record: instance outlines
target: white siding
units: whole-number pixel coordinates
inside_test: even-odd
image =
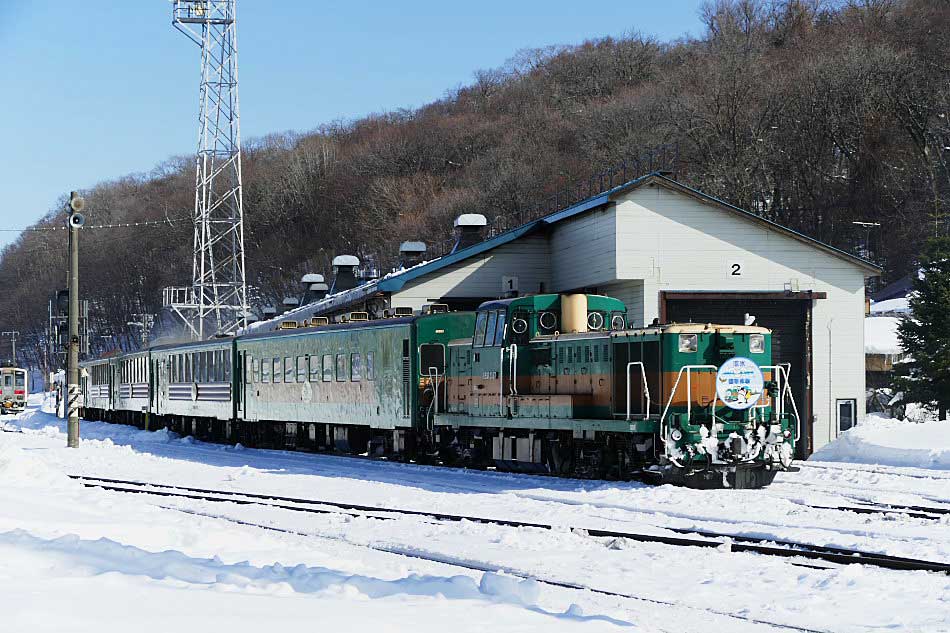
[[[623,301],[627,308],[627,319],[630,326],[639,327],[650,321],[644,321],[644,285],[642,280],[628,280],[612,283],[601,287],[597,290],[603,294]]]
[[[864,313],[864,271],[855,265],[805,243],[688,196],[656,185],[630,191],[617,205],[617,278],[643,281],[643,318],[647,323],[658,314],[658,297],[661,290],[734,291],[783,291],[787,282],[801,289],[827,293],[828,299],[814,301],[812,316],[813,358],[814,449],[818,448],[837,436],[835,399],[856,398],[859,419],[865,415],[865,385],[863,339]],[[733,265],[739,265],[739,275],[733,275]]]
[[[616,217],[614,208],[611,204],[606,209],[591,211],[561,222],[555,225],[552,230],[550,251],[554,256],[551,264],[552,290],[559,292],[573,290],[596,285],[609,283],[617,279],[616,270]]]
[[[521,294],[537,293],[542,283],[546,292],[551,289],[550,253],[547,239],[542,235],[524,237],[516,241],[496,248],[411,281],[391,296],[391,306],[418,309],[423,305],[442,298],[496,298],[502,296],[502,276],[517,276]]]

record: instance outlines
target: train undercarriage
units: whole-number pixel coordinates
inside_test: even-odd
[[[758,465],[736,465],[729,468],[701,468],[688,470],[663,463],[652,434],[550,430],[541,431],[439,426],[428,433],[417,433],[409,428],[386,430],[362,426],[262,421],[252,422],[181,416],[158,416],[132,411],[112,411],[88,409],[82,412],[83,418],[133,426],[143,430],[167,429],[177,434],[212,443],[240,444],[244,447],[368,457],[382,460],[475,469],[559,476],[583,479],[640,480],[654,484],[672,483],[697,488],[748,488],[768,485],[777,471]]]

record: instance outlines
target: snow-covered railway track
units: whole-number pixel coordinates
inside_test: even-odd
[[[942,480],[950,481],[950,472],[932,471],[916,472],[911,468],[892,467],[883,465],[849,463],[845,464],[827,463],[815,463],[807,462],[796,462],[795,465],[806,470],[819,470],[838,471],[850,473],[855,472],[927,480],[943,481]]]
[[[409,549],[377,544],[355,543],[346,539],[256,523],[222,515],[169,506],[161,506],[166,509],[202,517],[221,520],[238,525],[297,536],[341,541],[353,546],[407,558],[440,564],[455,568],[488,573],[501,573],[523,580],[532,580],[543,585],[564,589],[580,591],[607,597],[673,608],[677,610],[686,609],[725,619],[765,626],[777,631],[795,631],[801,633],[831,633],[824,630],[771,621],[746,615],[732,613],[715,609],[643,596],[631,593],[614,591],[593,587],[585,584],[556,579],[497,564],[457,558],[417,549]]]
[[[400,516],[414,516],[442,522],[465,521],[514,528],[565,529],[595,538],[627,539],[631,541],[690,547],[715,548],[727,547],[731,552],[744,552],[841,565],[862,564],[896,570],[933,571],[950,574],[950,564],[867,552],[851,549],[772,539],[765,539],[685,528],[657,527],[657,529],[688,536],[674,536],[628,532],[582,527],[572,527],[521,521],[364,505],[250,493],[206,489],[172,485],[74,475],[84,486],[112,491],[216,502],[228,502],[243,505],[256,505],[300,512],[323,514],[342,514],[381,519],[390,519]],[[804,564],[799,560],[793,560],[792,564]]]

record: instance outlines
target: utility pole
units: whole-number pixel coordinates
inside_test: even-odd
[[[80,394],[79,381],[79,353],[80,349],[79,328],[79,284],[78,231],[83,226],[85,219],[81,212],[85,200],[76,192],[70,192],[69,213],[67,221],[69,260],[68,292],[69,298],[68,321],[67,386],[67,429],[68,433],[67,444],[68,448],[79,448],[79,426],[78,407]]]
[[[16,355],[16,336],[20,335],[19,331],[5,331],[1,333],[4,336],[10,335],[12,339],[12,361],[14,366],[18,365],[17,364]]]

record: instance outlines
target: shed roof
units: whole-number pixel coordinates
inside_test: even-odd
[[[344,292],[332,295],[283,315],[286,319],[292,314],[347,304],[353,300],[379,293],[399,292],[406,283],[539,231],[562,221],[607,205],[626,193],[647,185],[657,185],[689,196],[811,246],[850,263],[865,271],[870,276],[878,276],[883,269],[871,262],[733,205],[676,181],[658,172],[654,172],[622,184],[563,209],[516,227],[491,238],[436,259],[385,276]]]
[[[521,237],[585,212],[605,206],[627,192],[649,184],[655,184],[690,196],[759,224],[824,251],[851,263],[875,276],[881,273],[881,268],[871,262],[730,204],[655,172],[625,183],[559,211],[552,213],[451,254],[399,273],[394,274],[379,282],[378,289],[387,292],[399,291],[407,282],[513,241]]]

